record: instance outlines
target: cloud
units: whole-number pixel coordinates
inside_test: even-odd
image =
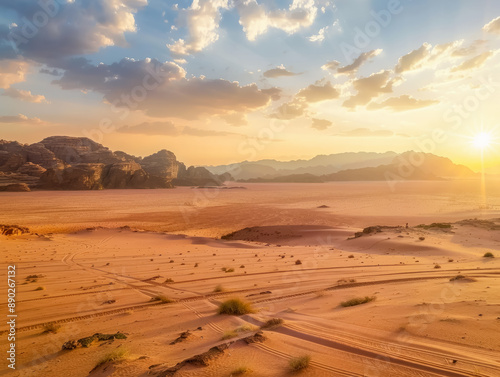
[[[497,17],[483,27],[483,30],[487,32],[496,34],[500,34],[500,17]]]
[[[331,121],[323,119],[312,118],[312,123],[311,127],[318,130],[324,130],[331,126],[333,124]]]
[[[340,74],[355,74],[362,64],[377,56],[384,50],[380,49],[378,49],[367,52],[361,53],[358,58],[356,58],[352,64],[337,68],[337,73]],[[331,62],[326,65],[333,63]]]
[[[238,113],[247,113],[267,106],[278,93],[273,88],[262,91],[254,84],[242,86],[237,82],[233,82],[221,79],[207,79],[203,77],[196,77],[186,78],[186,71],[177,64],[170,62],[162,63],[155,59],[137,60],[126,58],[119,62],[108,65],[102,63],[95,66],[84,60],[75,60],[71,62],[63,76],[53,82],[65,89],[91,90],[102,93],[106,101],[117,107],[123,107],[133,110],[141,110],[148,115],[154,117],[169,117],[193,120],[198,119],[202,116],[217,116]]]
[[[0,60],[0,88],[7,89],[13,84],[25,81],[25,77],[29,70],[29,63],[19,60]]]
[[[295,99],[278,107],[275,113],[271,114],[271,118],[283,120],[291,120],[299,117],[305,114],[308,106],[305,102]]]
[[[189,33],[188,40],[180,39],[173,43],[167,45],[171,52],[177,55],[188,55],[199,52],[218,40],[219,36],[219,25],[221,18],[221,14],[220,10],[229,8],[229,0],[194,0],[189,8],[180,11],[179,22],[187,26]]]
[[[340,62],[336,61],[331,61],[320,67],[324,70],[335,70],[340,66]]]
[[[297,93],[296,97],[304,99],[307,102],[318,102],[338,98],[340,94],[338,90],[329,82],[328,82],[323,85],[315,85],[313,84],[301,90]]]
[[[294,76],[299,75],[299,74],[288,71],[282,64],[281,66],[268,70],[264,72],[263,76],[267,78],[274,78],[286,76]]]
[[[173,122],[167,121],[165,122],[144,122],[140,124],[132,126],[124,126],[117,129],[117,132],[122,133],[141,135],[158,136],[171,136],[176,137],[185,135],[201,137],[223,136],[234,135],[238,135],[240,134],[226,132],[222,132],[210,130],[205,130],[187,126],[176,126]]]
[[[354,79],[352,82],[353,87],[358,93],[352,96],[343,103],[343,106],[352,109],[356,108],[358,106],[363,106],[368,104],[373,99],[385,93],[391,93],[395,84],[399,82],[399,79],[391,79],[391,71],[385,70],[371,75],[368,77],[358,79]]]
[[[419,49],[414,50],[406,55],[402,56],[399,60],[395,68],[395,72],[399,74],[409,71],[415,70],[423,67],[426,61],[430,56],[432,46],[428,43],[424,43]]]
[[[228,124],[234,126],[243,126],[248,124],[248,121],[245,114],[236,112],[232,112],[232,113],[225,114],[218,116],[222,119]]]
[[[480,47],[486,44],[487,41],[483,40],[475,40],[474,43],[466,47],[455,48],[452,53],[453,58],[454,57],[464,57],[472,55],[476,53],[479,48]]]
[[[398,112],[419,109],[437,104],[440,101],[434,100],[419,100],[414,98],[407,95],[403,95],[399,97],[392,97],[387,99],[379,104],[373,103],[368,106],[368,110],[375,110],[384,108],[388,108],[393,111]]]
[[[325,38],[325,32],[328,30],[329,26],[322,28],[318,31],[318,34],[308,37],[309,41],[314,42],[320,42],[324,40]]]
[[[9,88],[4,90],[2,94],[3,96],[7,96],[18,99],[23,101],[35,103],[49,103],[43,95],[33,95],[30,91],[20,90],[13,88]]]
[[[472,58],[465,61],[459,65],[452,68],[451,71],[452,72],[466,71],[479,68],[484,65],[487,60],[495,54],[493,51],[487,51]]]
[[[255,0],[235,0],[234,2],[240,17],[239,22],[246,34],[248,40],[253,41],[259,36],[266,33],[270,28],[274,28],[282,30],[289,34],[293,34],[301,29],[312,25],[317,15],[317,8],[314,0],[294,0],[288,9],[269,10]]]
[[[366,128],[359,128],[355,129],[336,134],[337,136],[350,137],[387,137],[394,136],[394,132],[393,132],[389,130],[373,130]]]
[[[38,118],[30,118],[25,115],[21,114],[17,114],[19,115],[12,116],[6,115],[8,116],[0,116],[0,123],[11,123],[35,124],[39,124],[44,123]]]
[[[81,1],[66,1],[61,5],[61,1],[41,2],[48,11],[42,11],[42,6],[35,1],[3,0],[0,7],[14,12],[17,16],[16,22],[11,26],[9,35],[4,39],[4,43],[9,43],[12,39],[23,55],[38,61],[50,61],[54,62],[63,57],[94,53],[104,47],[116,45],[121,46],[127,46],[125,33],[136,31],[134,14],[141,8],[147,5],[147,0],[103,0]],[[35,14],[44,14],[47,18],[47,25],[35,29],[29,25]],[[30,33],[25,32],[32,29]]]

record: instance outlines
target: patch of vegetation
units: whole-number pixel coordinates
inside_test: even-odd
[[[438,264],[435,264],[434,267],[435,269],[439,269],[442,267]]]
[[[423,224],[418,225],[417,228],[419,228],[426,229],[426,230],[434,228],[445,229],[451,229],[452,227],[451,223],[433,223],[429,225]]]
[[[477,281],[476,279],[459,274],[459,275],[456,276],[451,278],[450,281],[462,281],[473,282]]]
[[[41,291],[47,289],[43,286],[40,286],[36,288],[35,291]]]
[[[231,372],[231,376],[237,376],[249,373],[251,373],[251,369],[247,368],[249,367],[242,366],[240,367],[235,369]]]
[[[349,258],[354,258],[354,254],[353,256],[352,254],[347,257]]]
[[[238,298],[230,299],[220,304],[218,311],[218,314],[236,315],[240,315],[252,313],[256,312],[252,307],[251,303],[242,300]]]
[[[489,252],[486,252],[483,256],[483,257],[488,258],[494,258],[494,257],[493,253]]]
[[[364,296],[366,297],[355,298],[342,302],[341,301],[341,306],[344,307],[349,307],[363,304],[368,303],[375,300],[377,298],[374,296]]]
[[[296,260],[295,264],[298,265],[302,265],[302,261],[299,259],[300,260]]]
[[[305,369],[310,366],[311,357],[308,355],[298,357],[294,358],[289,361],[289,367],[292,372],[297,372]]]
[[[261,327],[262,329],[266,329],[273,328],[280,326],[284,324],[284,320],[281,318],[272,318],[265,322]]]
[[[59,332],[62,326],[54,323],[49,323],[43,326],[43,333],[51,333],[55,334]]]
[[[224,292],[225,290],[222,285],[218,284],[220,285],[218,285],[215,287],[213,292],[217,293]]]
[[[234,268],[230,268],[225,270],[226,273],[230,273],[235,271]]]
[[[169,298],[164,295],[159,294],[151,298],[151,301],[159,301],[163,303],[171,303],[175,301]]]
[[[130,354],[128,350],[127,349],[123,347],[119,347],[104,356],[100,359],[96,365],[96,367],[98,367],[103,364],[128,359]]]
[[[420,241],[424,241],[425,239],[426,238],[422,236],[420,237],[419,238]]]

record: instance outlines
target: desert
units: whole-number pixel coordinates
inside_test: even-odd
[[[393,194],[384,182],[308,184],[248,183],[240,190],[203,189],[125,190],[3,193],[2,200],[2,223],[23,225],[30,232],[1,237],[2,270],[15,260],[18,295],[17,346],[19,351],[15,376],[228,376],[243,373],[258,376],[290,376],[292,359],[309,357],[303,376],[494,376],[500,374],[498,328],[500,324],[499,293],[495,285],[499,272],[498,258],[483,257],[486,253],[499,254],[500,234],[498,182],[489,182],[488,208],[484,208],[480,190],[473,194],[477,180],[440,182],[401,182]],[[233,298],[251,305],[251,312],[240,315],[217,314],[221,304]],[[76,341],[102,333],[94,339],[85,347]],[[122,356],[98,364],[112,353]],[[62,349],[69,341],[75,349]],[[109,337],[119,333],[127,339]]]

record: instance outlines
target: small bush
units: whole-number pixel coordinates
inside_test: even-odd
[[[97,367],[103,364],[110,362],[115,362],[121,360],[127,359],[129,356],[129,352],[126,348],[120,347],[116,349],[107,354],[99,360],[95,367]]]
[[[261,327],[263,329],[267,329],[276,327],[280,326],[284,324],[284,320],[280,318],[272,318],[264,323]]]
[[[451,278],[450,281],[460,281],[473,282],[477,281],[476,279],[459,274],[459,275],[456,276]]]
[[[235,271],[234,268],[230,268],[225,270],[226,273],[230,273]]]
[[[238,334],[237,332],[233,330],[229,330],[224,332],[221,339],[224,340],[230,339],[235,337],[239,335]]]
[[[40,286],[36,288],[35,291],[41,291],[47,289],[43,286]]]
[[[174,263],[174,260],[170,260],[169,263]]]
[[[47,323],[43,328],[43,333],[51,333],[55,334],[58,333],[61,328],[61,325],[58,325],[54,323]]]
[[[218,285],[215,287],[213,292],[217,293],[222,292],[226,291],[225,290],[222,285],[218,284],[220,285]]]
[[[354,258],[354,254],[353,256],[352,254],[347,257],[349,258]]]
[[[420,237],[419,238],[420,241],[424,241],[425,239],[426,238],[422,236]]]
[[[237,298],[231,299],[224,302],[220,305],[218,310],[218,314],[237,315],[241,315],[245,314],[254,313],[255,311],[250,303]]]
[[[292,372],[297,372],[305,369],[309,366],[311,359],[310,355],[307,355],[303,356],[294,358],[289,361],[289,366]]]
[[[375,300],[377,298],[374,296],[366,296],[363,298],[355,298],[342,302],[341,301],[341,306],[344,307],[349,307],[358,305],[368,303]]]
[[[295,264],[298,265],[302,265],[302,264],[301,260],[296,260]]]
[[[232,376],[237,376],[242,375],[247,373],[251,373],[251,370],[248,368],[243,366],[233,370],[231,373]]]
[[[169,298],[164,295],[159,294],[155,296],[150,300],[153,301],[159,301],[163,303],[169,303],[173,302],[173,300]]]
[[[454,259],[451,259],[451,258],[447,261],[451,263],[452,262],[454,262]]]
[[[490,252],[486,252],[483,256],[483,257],[488,258],[494,258],[494,255]]]
[[[435,269],[439,269],[442,267],[438,264],[435,264],[434,267]]]
[[[166,283],[174,283],[174,280],[172,278],[168,278],[163,282]]]
[[[245,265],[240,265],[240,268],[245,268]]]

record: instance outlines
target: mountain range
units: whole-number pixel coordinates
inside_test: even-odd
[[[227,171],[236,179],[243,182],[309,182],[314,183],[332,181],[372,181],[395,180],[436,180],[450,178],[472,178],[478,175],[466,166],[453,163],[450,159],[427,153],[411,151],[399,154],[394,152],[378,153],[361,152],[357,153],[345,153],[317,156],[309,160],[297,160],[285,162],[273,160],[262,160],[254,162],[246,161],[229,165],[209,166],[205,167],[216,175]]]

